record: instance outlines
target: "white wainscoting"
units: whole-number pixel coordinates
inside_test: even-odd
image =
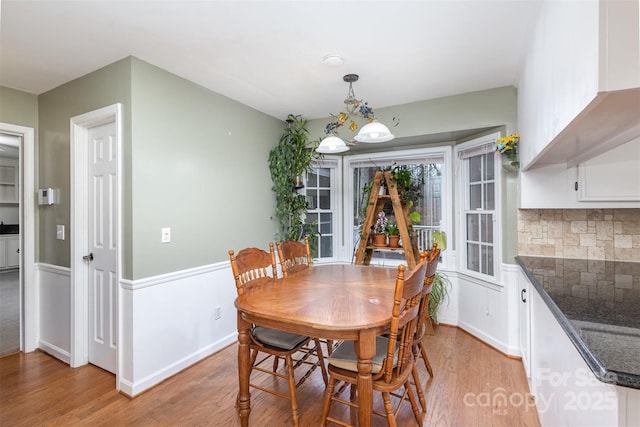
[[[234,305],[236,291],[229,261],[135,281],[122,281],[121,286],[121,345],[118,381],[120,390],[131,396],[135,396],[206,357],[235,342],[237,337],[236,311]],[[215,309],[219,305],[223,317],[215,320]]]
[[[65,362],[70,364],[70,342],[71,338],[70,317],[71,313],[70,300],[70,268],[41,263],[36,265],[37,300],[39,308],[38,347],[42,350]]]
[[[120,285],[120,331],[116,388],[131,396],[135,396],[204,358],[235,342],[237,338],[236,311],[234,305],[236,290],[229,262],[225,262],[135,281],[123,280]],[[46,264],[37,264],[37,273],[40,305],[39,348],[66,363],[70,363],[70,312],[70,269]],[[215,320],[215,309],[219,305],[223,317]]]
[[[460,274],[457,278],[458,290],[458,326],[483,341],[507,355],[520,356],[518,337],[518,314],[517,310],[518,280],[518,270],[516,265],[508,264],[501,264],[501,284],[499,285],[485,282],[475,278]]]

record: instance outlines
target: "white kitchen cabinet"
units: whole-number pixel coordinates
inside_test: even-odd
[[[7,256],[6,239],[2,236],[0,236],[0,269],[3,269],[7,267]]]
[[[19,202],[19,171],[17,159],[0,158],[0,203],[7,204],[5,203],[16,204]]]
[[[520,289],[527,289],[526,308],[520,312],[521,350],[526,371],[526,356],[530,356],[528,374],[531,393],[535,396],[535,403],[542,426],[587,426],[637,427],[640,422],[640,390],[604,383],[597,379],[537,289],[521,271],[520,276]]]
[[[640,202],[640,137],[626,143],[608,152],[578,165],[578,200],[582,202],[589,201],[603,201]]]
[[[0,238],[0,269],[8,268],[12,268],[19,267],[19,261],[20,257],[19,248],[20,247],[19,242],[20,240],[19,235],[2,235]]]
[[[524,171],[520,175],[520,208],[527,209],[610,208],[640,208],[640,138],[637,138],[577,165],[571,166],[564,164],[549,165]]]
[[[524,368],[527,378],[531,378],[530,355],[531,346],[530,345],[530,332],[531,328],[530,309],[530,304],[529,300],[530,296],[530,288],[529,281],[520,269],[518,276],[519,298],[518,314],[519,312],[519,339],[520,351]]]
[[[20,261],[20,239],[18,235],[15,235],[6,239],[6,258],[7,268],[19,267]]]
[[[521,135],[520,160],[523,171],[552,164],[567,163],[574,165],[603,153],[640,135],[640,25],[639,0],[622,1],[600,0],[575,2],[542,2],[540,13],[519,83],[518,112],[518,128]]]
[[[542,426],[626,426],[626,423],[619,419],[618,408],[618,386],[602,383],[596,378],[539,294],[533,287],[530,297],[532,322],[531,337],[531,386]]]

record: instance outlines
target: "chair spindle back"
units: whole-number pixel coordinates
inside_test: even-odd
[[[230,261],[238,295],[240,295],[246,290],[269,283],[277,278],[277,267],[275,255],[274,244],[270,242],[269,247],[269,252],[254,247],[242,249],[236,255],[232,249],[229,252]]]

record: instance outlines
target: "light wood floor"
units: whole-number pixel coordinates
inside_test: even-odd
[[[38,351],[30,354],[14,354],[0,358],[0,426],[64,425],[157,426],[237,426],[239,422],[234,406],[237,389],[236,345],[232,345],[131,400],[115,391],[115,376],[91,365],[74,369],[50,356]],[[436,378],[426,382],[425,389],[428,408],[424,426],[540,426],[536,410],[527,400],[528,390],[521,361],[508,358],[464,332],[454,327],[438,326],[434,336],[426,336],[425,340]],[[289,402],[253,389],[250,425],[275,427],[291,425]],[[319,425],[324,385],[317,370],[298,390],[301,427]],[[399,417],[399,426],[416,426],[408,403]],[[385,420],[374,417],[375,425],[386,425]],[[420,360],[421,374],[427,379],[425,367]]]

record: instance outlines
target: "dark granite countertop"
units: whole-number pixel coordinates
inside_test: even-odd
[[[526,256],[517,256],[516,260],[530,280],[596,377],[604,382],[632,388],[640,389],[640,263],[632,262],[604,261]]]

